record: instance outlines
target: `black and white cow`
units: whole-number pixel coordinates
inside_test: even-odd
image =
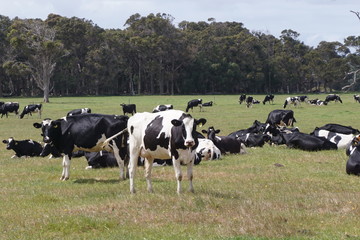
[[[355,135],[360,134],[360,130],[354,128],[350,126],[346,126],[338,124],[330,123],[328,124],[327,124],[318,128],[318,129],[327,130],[333,132],[344,134],[351,134]]]
[[[338,102],[338,100],[341,104],[342,102],[342,101],[339,95],[335,94],[330,94],[326,97],[325,102],[328,102],[333,101]]]
[[[85,168],[88,169],[104,168],[111,167],[117,167],[119,166],[117,161],[113,152],[101,151],[97,152],[84,152],[84,155],[88,163],[88,166]]]
[[[70,116],[82,114],[91,113],[91,109],[89,108],[82,108],[80,109],[76,109],[72,110],[67,113],[67,117]]]
[[[25,106],[21,114],[20,115],[20,119],[22,119],[25,115],[26,114],[30,114],[31,117],[32,115],[32,113],[39,113],[39,118],[41,118],[42,106],[42,104],[31,104],[26,106]]]
[[[200,154],[202,160],[206,160],[204,161],[211,160],[220,159],[221,157],[221,152],[216,146],[210,139],[202,139],[198,138],[199,144],[196,150],[197,153]]]
[[[204,107],[209,107],[213,106],[213,101],[209,101],[211,102],[206,102],[201,105]]]
[[[125,115],[127,113],[134,115],[135,112],[136,114],[136,104],[120,104],[120,107],[121,105],[123,111],[123,115]]]
[[[288,104],[293,104],[296,108],[300,103],[300,99],[297,97],[287,97],[285,101],[283,106],[284,110]]]
[[[153,192],[151,177],[152,164],[155,159],[172,159],[174,169],[177,182],[177,192],[180,193],[181,189],[182,174],[180,166],[181,162],[187,165],[187,175],[190,186],[189,190],[193,193],[194,189],[192,184],[193,174],[192,170],[195,159],[198,142],[196,126],[205,124],[206,120],[202,118],[197,120],[190,115],[178,110],[169,110],[164,112],[152,113],[138,113],[131,117],[128,122],[129,144],[129,149],[130,159],[129,166],[130,192],[135,193],[134,177],[139,156],[145,158],[145,174],[147,185],[147,191]]]
[[[273,105],[274,95],[272,94],[268,94],[270,95],[266,95],[263,101],[264,106],[266,103],[267,102],[269,102],[270,105],[270,101]]]
[[[63,170],[61,180],[68,180],[70,175],[70,161],[72,156],[72,152],[79,150],[91,152],[97,152],[103,150],[113,152],[118,162],[120,169],[120,179],[125,179],[124,166],[124,160],[127,154],[127,141],[126,134],[122,130],[126,129],[128,117],[126,116],[91,114],[79,114],[55,120],[47,119],[43,120],[42,123],[35,123],[33,124],[35,128],[41,128],[43,139],[45,143],[50,143],[57,148],[60,152],[64,154],[63,161]]]
[[[244,102],[246,99],[246,94],[241,94],[239,97],[239,104],[243,104],[241,103]]]
[[[227,136],[216,136],[220,131],[219,129],[215,131],[214,127],[209,127],[208,130],[202,130],[203,134],[207,134],[207,138],[210,139],[221,152],[222,154],[229,153],[238,153],[242,154],[246,153],[246,149],[245,146],[239,139]]]
[[[322,100],[316,99],[311,100],[307,101],[309,102],[309,104],[318,106],[322,106],[327,105],[328,102]]]
[[[12,113],[13,112],[17,115],[18,115],[19,105],[19,103],[17,102],[0,102],[0,107],[1,119],[5,114],[7,118],[8,117],[8,113]]]
[[[269,142],[271,140],[271,136],[267,134],[262,134],[249,133],[242,135],[238,135],[237,138],[238,139],[243,143],[244,143],[246,147],[263,147],[265,143]]]
[[[354,95],[354,99],[356,103],[357,102],[360,103],[360,95],[356,94],[358,95]]]
[[[159,105],[154,108],[152,112],[154,113],[162,111],[164,111],[168,110],[173,109],[173,105],[171,104],[167,104],[165,105]]]
[[[246,100],[245,101],[247,109],[248,108],[252,106],[253,102],[253,97],[251,96],[247,96]]]
[[[350,157],[349,158],[347,161],[346,166],[346,173],[349,174],[360,175],[360,149],[359,147],[360,135],[356,135],[358,136],[354,137],[351,143],[347,149],[346,150],[346,155]]]
[[[294,112],[291,110],[284,110],[278,109],[270,112],[267,118],[266,123],[268,123],[275,126],[293,126],[293,123],[297,121],[296,120],[294,117]]]
[[[301,102],[308,102],[308,97],[305,95],[301,95],[303,96],[297,96],[298,100]]]
[[[187,103],[186,112],[188,112],[190,108],[191,109],[193,110],[193,107],[195,107],[199,106],[201,112],[202,106],[202,99],[192,99],[194,100],[191,100]]]
[[[30,139],[24,140],[19,140],[21,141],[16,140],[15,141],[13,137],[11,137],[7,140],[3,140],[3,143],[7,144],[6,149],[8,150],[12,150],[16,153],[15,154],[12,158],[16,157],[20,157],[24,156],[25,157],[29,157],[40,156],[40,152],[41,153],[43,148],[41,144],[37,142]]]

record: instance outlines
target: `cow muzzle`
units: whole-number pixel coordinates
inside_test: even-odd
[[[51,141],[49,137],[47,136],[46,136],[43,138],[45,143],[51,143]]]
[[[194,146],[195,144],[196,143],[192,140],[187,140],[189,141],[185,141],[184,145],[187,147],[189,147],[189,148]]]

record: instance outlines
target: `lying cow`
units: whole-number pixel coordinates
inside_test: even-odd
[[[358,136],[354,137],[351,143],[347,149],[346,150],[346,155],[350,157],[349,158],[347,161],[346,166],[346,173],[349,174],[360,175],[360,151],[359,147],[360,135],[356,135]]]
[[[260,134],[249,133],[242,135],[238,135],[237,138],[238,139],[247,147],[263,147],[265,143],[269,142],[271,140],[271,136],[267,134]]]
[[[207,138],[211,140],[215,145],[216,147],[220,149],[221,153],[224,154],[228,152],[231,153],[239,153],[241,154],[246,153],[246,149],[244,144],[239,140],[238,139],[227,136],[216,136],[220,131],[219,129],[215,131],[214,127],[209,127],[208,130],[202,130],[203,134],[207,134]]]
[[[202,160],[206,160],[204,161],[211,160],[220,159],[221,157],[221,152],[210,139],[200,139],[199,137],[199,144],[196,150],[197,153],[200,154]]]
[[[72,152],[79,150],[91,152],[97,152],[103,150],[113,152],[118,162],[120,169],[120,179],[125,179],[124,166],[124,160],[127,154],[127,142],[126,133],[122,131],[126,129],[128,117],[126,116],[91,114],[79,114],[55,120],[47,119],[43,120],[42,123],[35,123],[32,125],[36,128],[41,128],[44,142],[52,144],[59,152],[64,154],[63,161],[63,171],[61,176],[61,180],[68,180],[70,175],[70,167]]]
[[[80,109],[76,109],[72,110],[67,113],[67,117],[70,116],[82,114],[89,113],[91,113],[91,109],[89,108],[82,108]]]
[[[19,157],[29,157],[40,156],[41,153],[43,149],[42,145],[39,143],[30,139],[17,141],[12,137],[11,137],[7,140],[3,140],[3,143],[7,144],[6,149],[9,150],[13,150],[16,154],[10,158]]]
[[[196,126],[205,124],[206,120],[202,118],[197,120],[190,115],[178,110],[169,110],[164,112],[152,113],[138,113],[131,117],[128,122],[129,144],[129,149],[130,159],[129,166],[130,192],[135,193],[134,179],[138,158],[145,157],[145,174],[147,185],[147,191],[153,192],[151,177],[152,164],[155,159],[167,159],[171,158],[172,160],[177,182],[177,192],[180,193],[181,189],[182,174],[180,166],[181,162],[187,165],[187,176],[189,180],[189,189],[192,193],[194,190],[192,182],[193,176],[192,171],[196,154],[196,149],[198,145],[198,140],[196,132]]]
[[[134,104],[120,104],[120,107],[121,105],[123,111],[123,115],[126,115],[124,114],[128,113],[132,115],[134,115],[135,112],[136,114],[136,105]]]
[[[25,106],[21,114],[20,115],[20,119],[22,119],[26,114],[30,114],[31,117],[32,115],[32,113],[39,113],[39,118],[41,118],[42,106],[42,104],[32,104]]]
[[[162,111],[164,111],[168,110],[173,109],[173,105],[171,104],[167,104],[165,105],[159,105],[154,108],[152,112],[154,113]]]

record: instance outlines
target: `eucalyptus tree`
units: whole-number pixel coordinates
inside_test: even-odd
[[[11,55],[11,51],[9,41],[7,40],[7,36],[9,28],[10,27],[12,22],[11,21],[8,17],[1,15],[0,16],[0,96],[4,95],[3,94],[3,87],[6,87],[8,84],[4,81],[7,77],[4,70],[3,65],[9,58]]]

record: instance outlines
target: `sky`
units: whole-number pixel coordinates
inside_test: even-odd
[[[95,24],[104,29],[124,29],[125,22],[131,15],[138,13],[142,16],[146,16],[151,13],[163,13],[170,14],[174,19],[175,26],[183,20],[193,22],[206,21],[210,18],[214,18],[218,22],[240,22],[251,31],[259,31],[279,38],[283,30],[290,29],[300,34],[299,39],[307,45],[315,47],[322,41],[336,41],[343,42],[347,36],[360,36],[360,22],[356,15],[350,11],[360,12],[360,0],[354,0],[11,0],[0,0],[0,15],[6,16],[12,19],[18,17],[22,19],[29,18],[39,18],[45,20],[51,12],[65,17],[76,17],[90,20]]]

